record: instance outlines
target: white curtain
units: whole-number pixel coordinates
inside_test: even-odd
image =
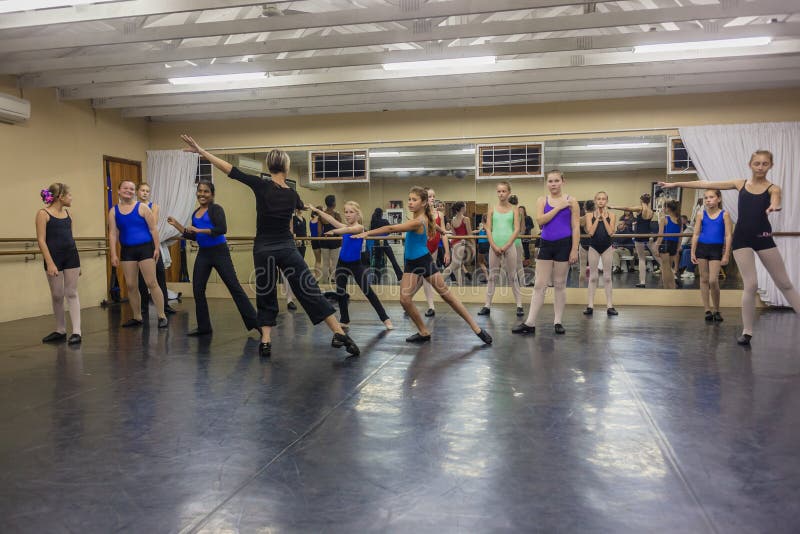
[[[160,215],[158,223],[158,230],[162,245],[161,249],[166,268],[172,263],[167,247],[163,244],[170,239],[177,236],[179,232],[166,222],[167,216],[171,216],[183,224],[187,223],[195,205],[196,195],[195,179],[197,174],[199,155],[178,150],[165,150],[161,151],[147,151],[147,175],[151,190],[151,200],[160,207]]]
[[[800,229],[800,122],[784,122],[780,123],[767,123],[680,127],[679,132],[701,179],[711,181],[724,181],[748,178],[752,175],[748,165],[751,153],[761,149],[770,150],[774,156],[774,166],[767,176],[769,180],[782,188],[782,210],[769,216],[774,231],[791,231]],[[775,241],[786,265],[789,274],[795,287],[800,287],[800,238],[778,237]],[[757,261],[758,287],[762,300],[771,305],[784,306],[788,304],[761,264]],[[723,206],[735,222],[738,217],[738,192],[734,191],[723,191]]]

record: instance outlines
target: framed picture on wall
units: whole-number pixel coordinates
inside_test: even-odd
[[[390,224],[394,225],[395,224],[402,224],[404,217],[404,213],[403,209],[387,209],[385,213],[386,213],[386,217]]]
[[[681,188],[676,188],[662,189],[658,184],[658,182],[651,182],[651,207],[656,211],[663,212],[663,205],[666,201],[671,200],[681,201]]]

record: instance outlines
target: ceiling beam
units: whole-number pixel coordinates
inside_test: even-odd
[[[183,106],[225,103],[230,105],[245,104],[249,102],[288,101],[292,99],[357,94],[365,94],[398,91],[420,91],[432,89],[459,87],[490,87],[538,82],[561,81],[573,82],[593,78],[625,78],[656,75],[667,76],[675,72],[677,65],[684,72],[692,73],[703,72],[744,72],[754,69],[800,69],[800,56],[777,56],[765,58],[751,58],[709,59],[630,65],[607,65],[572,67],[523,71],[498,74],[462,76],[455,80],[442,77],[329,84],[322,86],[290,87],[281,88],[235,91],[226,93],[202,93],[183,95],[125,97],[96,100],[92,104],[97,108],[128,108],[166,106]]]
[[[702,93],[714,93],[731,91],[731,84],[712,83],[707,85],[666,87],[661,86],[633,89],[623,89],[612,92],[605,90],[584,90],[560,91],[553,93],[535,95],[471,99],[454,99],[443,103],[438,101],[416,102],[405,102],[394,104],[375,104],[344,106],[332,106],[309,108],[296,108],[279,110],[249,111],[238,113],[220,114],[212,118],[205,114],[170,117],[153,117],[154,121],[186,121],[230,120],[268,117],[337,114],[367,112],[454,108],[478,107],[586,100],[619,99],[632,97]],[[737,84],[736,91],[744,91],[792,87],[798,84],[794,81],[784,81],[772,82],[755,81]]]
[[[426,90],[390,91],[379,93],[339,95],[208,104],[137,108],[122,110],[123,117],[144,117],[223,113],[315,107],[367,104],[391,104],[400,102],[441,101],[446,108],[449,100],[463,98],[482,98],[562,92],[566,83],[577,81],[576,77],[568,81],[542,81],[505,85],[470,87],[444,87]],[[742,78],[741,72],[709,72],[707,68],[695,67],[692,71],[674,75],[646,75],[627,77],[610,77],[604,78],[581,76],[580,90],[596,89],[617,90],[628,88],[689,86],[713,83],[739,83]],[[759,81],[791,81],[800,82],[800,62],[792,69],[771,69],[747,70],[758,74]]]
[[[118,19],[132,17],[158,15],[165,15],[182,12],[238,7],[252,5],[259,5],[264,3],[251,0],[131,0],[111,3],[78,6],[3,14],[0,18],[0,30],[20,28],[29,28],[53,25]],[[270,4],[288,3],[292,0],[270,0]]]
[[[209,66],[165,68],[164,63],[151,64],[126,68],[44,72],[24,75],[19,78],[20,87],[39,87],[72,86],[117,82],[152,80],[162,80],[167,78],[263,71],[269,72],[357,66],[420,60],[446,59],[492,55],[499,56],[566,51],[578,51],[585,53],[590,50],[621,48],[647,44],[685,42],[707,39],[725,39],[758,36],[770,36],[774,38],[786,36],[800,36],[800,22],[764,25],[751,25],[720,29],[718,33],[711,34],[701,29],[661,32],[633,33],[600,36],[556,38],[492,43],[481,45],[461,46],[430,50],[406,50],[383,52],[317,56],[301,58],[258,60],[250,62],[218,63]]]
[[[322,11],[313,13],[212,22],[143,28],[128,32],[121,32],[117,30],[73,33],[56,32],[30,37],[0,40],[0,50],[6,53],[66,48],[121,44],[242,34],[269,32],[363,24],[371,24],[466,15],[511,11],[575,4],[586,4],[592,0],[494,0],[490,2],[478,2],[471,0],[448,0],[440,2],[422,4],[416,9],[411,10],[391,5],[382,5],[351,9]],[[427,21],[432,27],[434,21]]]
[[[590,65],[611,65],[625,63],[629,64],[687,60],[693,58],[714,58],[768,56],[778,54],[800,54],[800,39],[774,42],[768,45],[748,48],[733,48],[697,51],[690,54],[683,52],[670,52],[647,54],[636,54],[632,52],[601,52],[576,56],[556,53],[533,58],[504,60],[491,65],[472,66],[461,69],[439,73],[434,76],[422,76],[412,71],[388,71],[378,68],[326,72],[306,74],[266,77],[259,79],[220,83],[202,83],[187,85],[173,85],[169,83],[138,85],[83,86],[59,89],[59,97],[65,100],[110,98],[118,96],[183,94],[205,92],[284,87],[378,80],[422,79],[436,77],[458,80],[461,75],[496,75],[507,72]]]
[[[134,50],[124,53],[72,56],[68,57],[21,60],[8,60],[0,64],[0,74],[19,74],[49,70],[152,63],[155,53],[161,61],[173,61],[324,49],[383,45],[406,42],[434,41],[444,39],[536,33],[550,31],[564,31],[691,20],[750,15],[766,15],[800,11],[800,4],[793,0],[765,0],[732,7],[709,5],[633,11],[622,13],[596,13],[529,20],[445,26],[433,28],[417,33],[405,30],[364,32],[342,35],[315,36],[298,39],[281,39],[235,45],[202,47],[181,47],[168,50],[148,51]]]

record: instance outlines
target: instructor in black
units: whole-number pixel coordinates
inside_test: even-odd
[[[307,265],[298,252],[290,229],[294,210],[305,208],[297,192],[285,183],[290,164],[289,156],[283,150],[272,150],[265,161],[272,178],[267,180],[241,172],[238,168],[204,150],[189,135],[181,135],[182,140],[190,147],[185,150],[199,154],[231,178],[243,183],[252,189],[256,198],[257,225],[253,251],[257,299],[258,321],[262,329],[260,354],[265,357],[271,356],[271,328],[275,326],[278,312],[277,293],[277,267],[284,273],[297,299],[314,325],[324,321],[334,334],[331,345],[336,348],[345,347],[349,354],[357,356],[360,352],[358,346],[344,331],[334,315],[335,311],[322,295],[316,282]]]

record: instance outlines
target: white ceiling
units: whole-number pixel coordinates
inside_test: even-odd
[[[126,117],[150,117],[154,120],[192,120],[473,106],[800,86],[800,0],[632,0],[594,3],[583,0],[315,0],[263,3],[229,0],[122,0],[98,4],[0,14],[0,74],[18,75],[20,87],[58,87],[60,99],[90,99],[96,108],[119,108]],[[634,55],[631,46],[770,35],[774,39],[768,46]],[[465,68],[455,73],[387,72],[382,63],[497,55],[495,65]],[[264,71],[269,75],[257,80],[172,86],[167,78]]]

